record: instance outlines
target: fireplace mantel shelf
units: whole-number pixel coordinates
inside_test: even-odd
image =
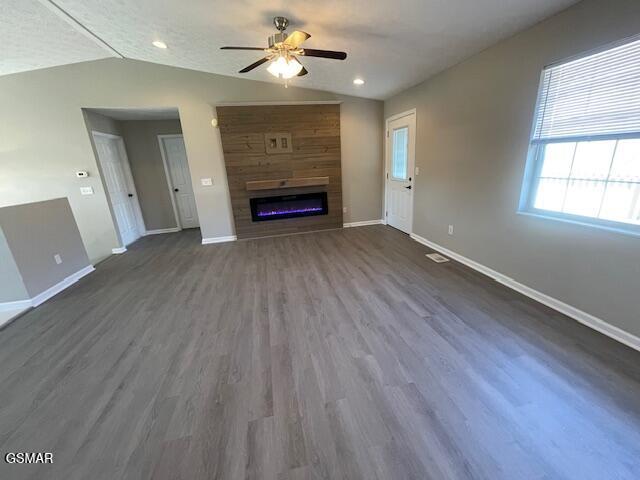
[[[251,181],[246,182],[246,191],[268,190],[284,188],[306,187],[313,186],[329,185],[329,176],[323,176],[321,177],[301,177],[282,179]]]

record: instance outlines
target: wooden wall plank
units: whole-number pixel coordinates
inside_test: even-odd
[[[313,105],[224,106],[217,107],[218,124],[220,130],[237,238],[242,239],[343,227],[342,208],[340,130],[340,106],[335,104]],[[251,221],[249,198],[287,194],[308,193],[318,191],[327,191],[329,211],[327,215],[259,222]],[[246,182],[306,177],[328,177],[328,185],[256,191],[247,191]],[[264,134],[272,132],[287,132],[292,134],[292,153],[267,155],[265,151]]]

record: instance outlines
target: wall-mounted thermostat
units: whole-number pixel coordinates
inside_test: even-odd
[[[89,173],[86,171],[76,171],[76,177],[81,178],[85,178],[89,177]]]

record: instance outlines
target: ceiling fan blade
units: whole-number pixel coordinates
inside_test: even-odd
[[[284,43],[294,48],[296,48],[311,36],[311,35],[305,32],[296,30],[287,36]]]
[[[347,53],[343,52],[326,50],[308,49],[304,48],[302,54],[303,55],[313,57],[327,58],[331,59],[344,60],[347,58]]]
[[[305,67],[302,67],[302,70],[296,75],[299,76],[303,76],[308,74],[308,72]]]
[[[257,51],[266,49],[259,47],[246,47],[228,46],[225,46],[220,48],[220,49],[225,50],[253,50]]]
[[[261,59],[246,67],[239,71],[239,73],[246,73],[252,70],[268,61],[270,59],[267,57],[265,57]]]

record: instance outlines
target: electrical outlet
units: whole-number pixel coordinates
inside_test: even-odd
[[[417,165],[415,168],[415,175],[418,176],[419,174],[420,169],[419,168]]]
[[[343,213],[346,214],[348,209],[347,209],[346,205],[344,208],[343,206]]]
[[[449,235],[453,235],[454,233],[454,227],[453,225],[449,225],[448,228],[448,233]]]
[[[54,261],[55,259],[56,264],[61,264],[62,262],[61,256],[59,254],[55,254],[54,257]]]
[[[212,186],[213,184],[213,182],[212,178],[201,178],[201,185],[204,186]]]

